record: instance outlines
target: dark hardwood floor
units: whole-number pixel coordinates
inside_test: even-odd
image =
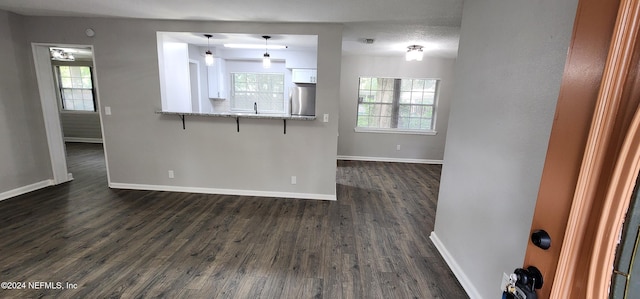
[[[0,202],[0,282],[61,282],[64,288],[67,282],[77,284],[77,289],[40,289],[0,290],[0,298],[268,298],[468,298],[428,237],[433,228],[441,166],[433,165],[338,161],[337,183],[338,201],[324,201],[108,189],[101,144],[67,144],[69,167],[75,178],[73,182],[47,188]]]

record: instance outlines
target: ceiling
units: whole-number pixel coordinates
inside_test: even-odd
[[[135,1],[127,0],[0,0],[0,8],[20,14],[32,16],[84,16],[190,20],[244,21],[255,22],[299,22],[344,23],[343,50],[344,54],[366,53],[377,55],[403,55],[409,45],[416,44],[425,46],[425,56],[457,57],[457,52],[463,0],[270,0],[139,0]],[[363,43],[367,37],[376,40],[373,44]]]
[[[191,44],[204,47],[210,46],[224,48],[224,44],[247,44],[260,46],[259,49],[264,50],[265,40],[261,34],[245,34],[223,33],[207,33],[213,35],[208,41],[204,34],[206,33],[174,32],[162,32],[166,36]],[[317,35],[301,35],[279,34],[277,35],[271,35],[268,42],[269,45],[279,45],[286,46],[290,50],[311,50],[315,51],[317,47]]]

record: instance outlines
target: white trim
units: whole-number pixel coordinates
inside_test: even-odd
[[[92,111],[74,110],[64,110],[60,109],[60,113],[63,114],[82,114],[87,115],[96,114],[97,116],[98,112],[99,111]]]
[[[433,243],[460,283],[471,299],[482,299],[482,297],[475,287],[471,281],[466,275],[462,269],[455,260],[451,254],[446,248],[433,230],[430,235],[430,238]]]
[[[100,138],[91,138],[73,137],[64,137],[64,141],[67,142],[89,143],[103,143],[103,140]]]
[[[336,195],[304,193],[278,192],[271,191],[249,190],[223,189],[212,188],[192,187],[157,185],[136,184],[118,183],[109,183],[109,188],[120,189],[147,190],[154,191],[184,192],[193,193],[216,194],[228,195],[247,196],[274,197],[288,198],[305,199],[329,200],[333,201],[337,200]]]
[[[40,189],[50,186],[54,185],[54,181],[51,179],[47,179],[49,180],[44,180],[36,183],[14,189],[0,193],[0,201],[27,193]]]
[[[56,89],[54,84],[50,57],[49,45],[45,45],[32,43],[32,49],[38,87],[42,109],[49,151],[54,184],[59,184],[68,181],[66,157],[63,139],[58,103],[56,95]]]
[[[396,158],[384,157],[378,157],[356,156],[350,156],[338,155],[336,160],[348,160],[361,161],[384,162],[404,163],[423,164],[438,164],[442,165],[444,162],[443,160],[421,159]]]
[[[372,133],[393,134],[397,134],[420,135],[428,135],[432,136],[437,135],[437,131],[423,131],[417,130],[399,129],[377,128],[356,127],[353,132],[362,133]]]

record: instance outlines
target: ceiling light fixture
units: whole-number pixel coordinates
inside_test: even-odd
[[[75,58],[73,54],[62,49],[58,49],[52,48],[50,50],[51,59],[53,60],[60,61],[75,61]]]
[[[209,45],[210,38],[213,36],[210,34],[206,34],[203,36],[207,37],[207,41],[208,49],[205,53],[205,62],[207,66],[209,66],[213,65],[214,61],[214,58],[212,53],[210,50],[210,43]]]
[[[417,45],[410,45],[412,46],[408,46],[408,49],[406,53],[406,61],[422,61],[424,52],[423,51],[423,46]]]
[[[272,37],[264,35],[266,36],[262,36],[265,40],[265,53],[263,56],[263,68],[270,68],[271,66],[271,61],[270,56],[268,52],[268,40]]]

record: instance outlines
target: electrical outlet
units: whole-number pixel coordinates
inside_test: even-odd
[[[105,107],[104,111],[105,115],[110,115],[112,114],[111,109],[111,107],[109,106],[105,106]]]
[[[396,150],[399,151],[401,150],[401,145],[398,144],[396,147]]]
[[[329,114],[324,114],[323,117],[323,122],[329,122]]]
[[[297,177],[295,176],[291,176],[291,184],[295,185],[296,183],[297,185]]]
[[[168,177],[172,179],[174,178],[174,172],[173,170],[169,170],[168,173]]]

